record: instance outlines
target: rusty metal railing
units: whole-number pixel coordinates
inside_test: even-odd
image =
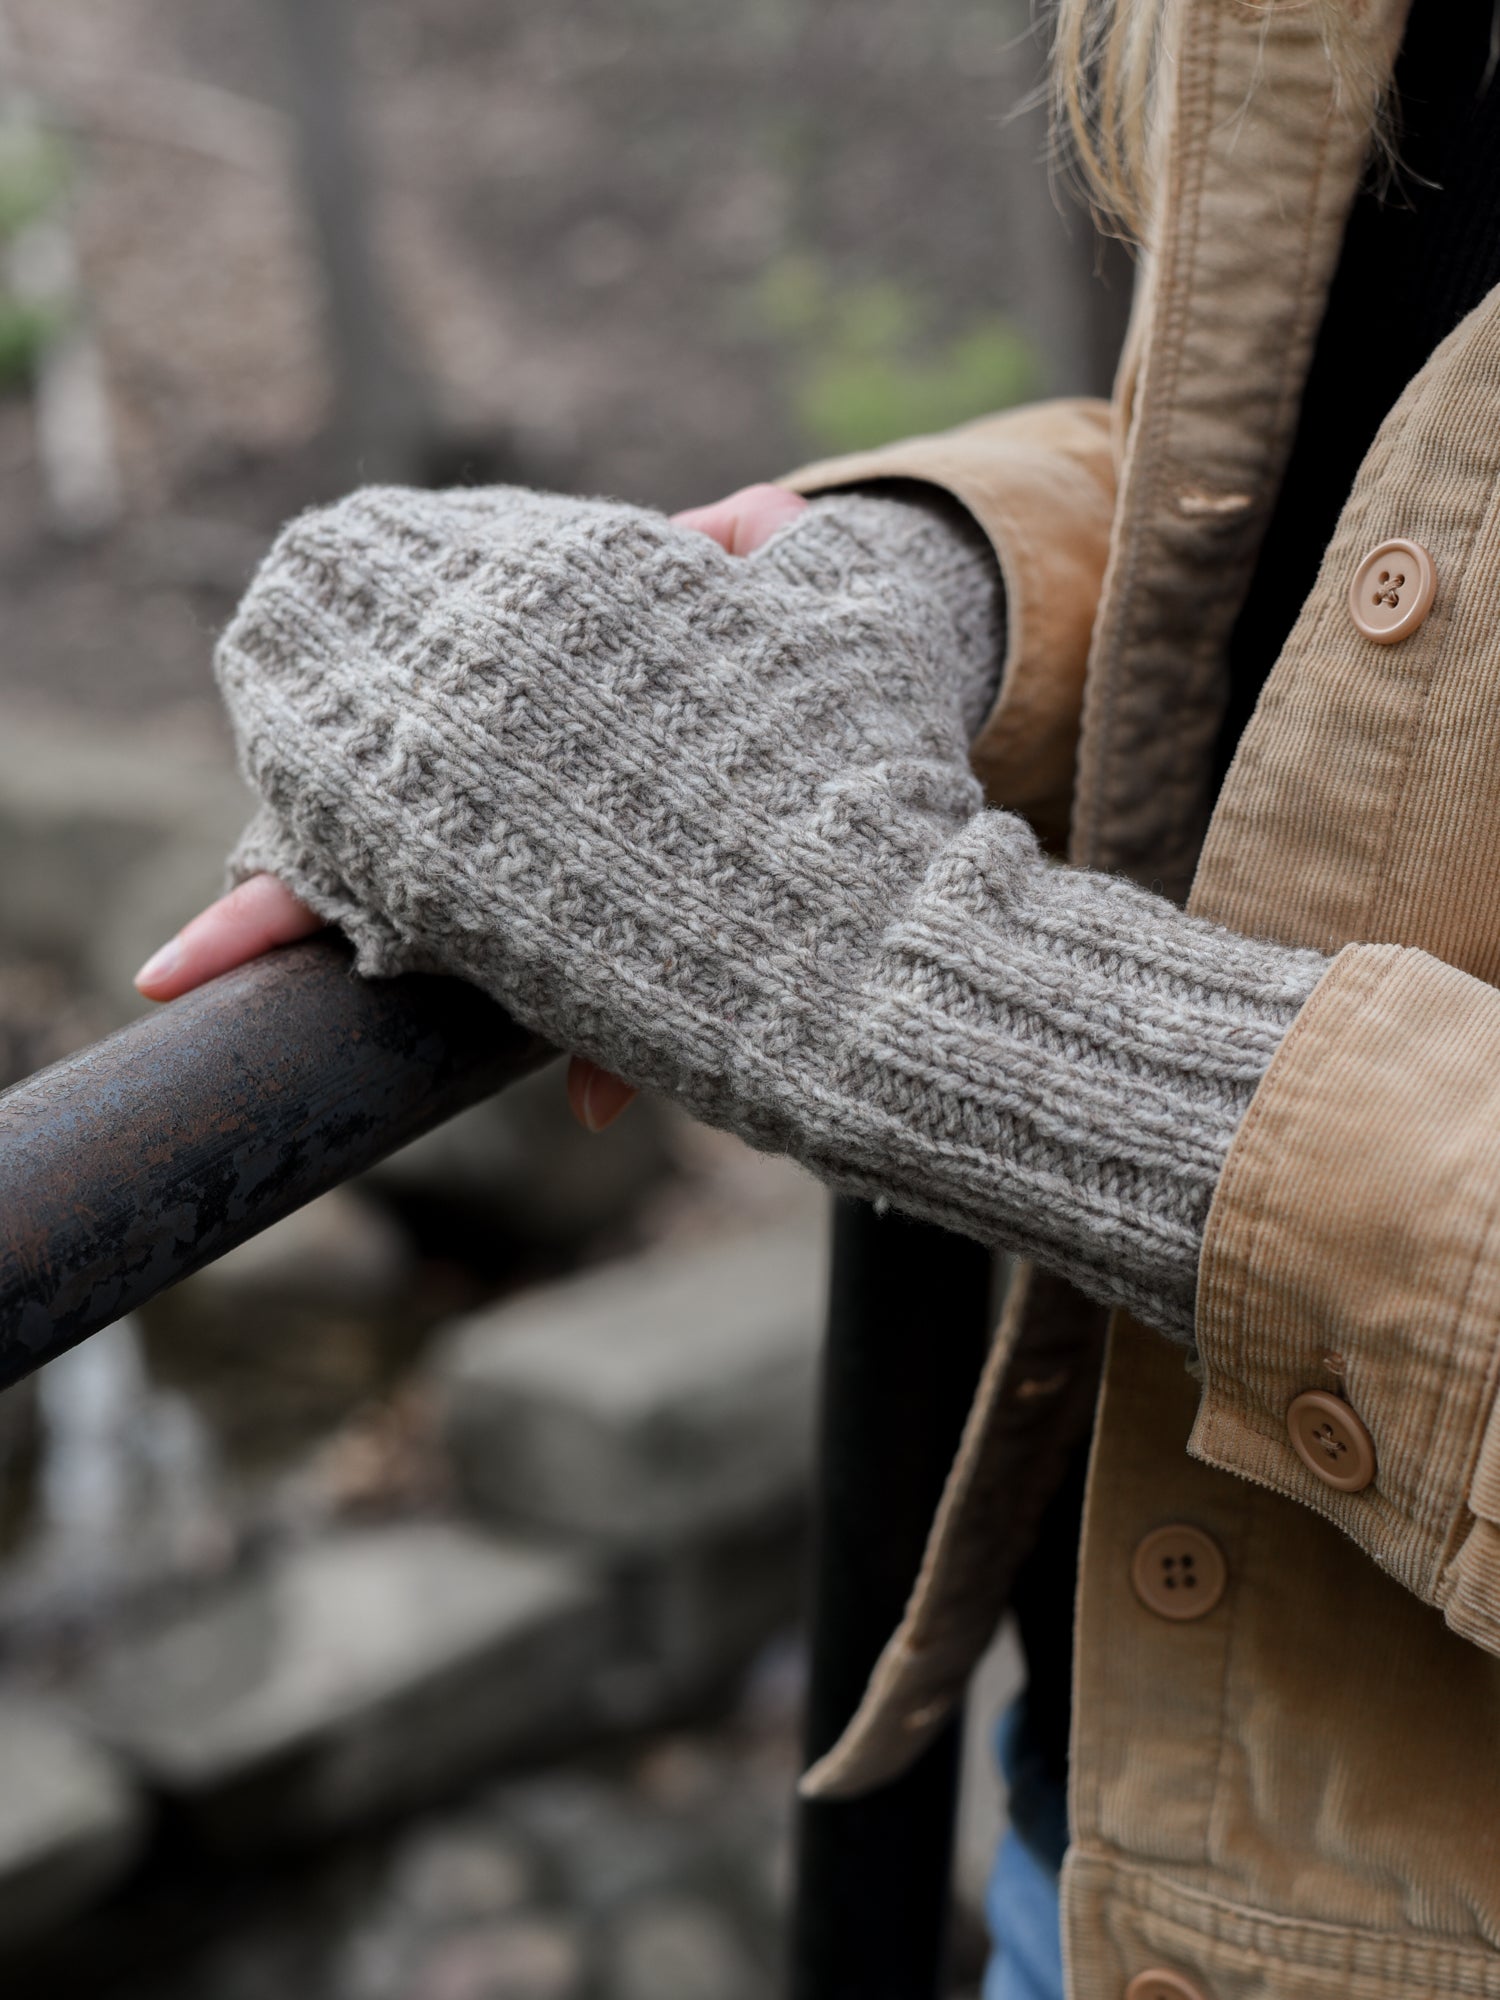
[[[456,980],[414,977],[379,983],[353,977],[346,947],[323,937],[273,953],[210,984],[0,1094],[0,1387],[7,1386],[310,1200],[545,1061],[550,1052],[474,989]]]
[[[538,1067],[552,1053],[469,985],[432,977],[370,983],[353,976],[347,948],[326,936],[282,950],[235,971],[0,1094],[0,1388],[5,1387],[397,1147]],[[810,1639],[809,1751],[821,1754],[848,1718],[907,1594],[980,1366],[988,1324],[989,1262],[983,1251],[939,1232],[844,1202],[836,1223],[824,1381]],[[956,1734],[950,1730],[905,1778],[862,1801],[804,1806],[800,1815],[789,1990],[794,2000],[937,2000],[941,1992],[956,1784]]]

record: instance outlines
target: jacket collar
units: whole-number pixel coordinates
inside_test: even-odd
[[[1310,7],[1231,0],[1187,0],[1172,61],[1173,86],[1158,214],[1116,400],[1124,423],[1120,497],[1088,669],[1070,857],[1078,863],[1123,873],[1181,899],[1186,896],[1211,806],[1212,749],[1225,702],[1226,651],[1286,460],[1322,311],[1368,146],[1365,112],[1342,97]],[[1372,73],[1389,78],[1409,0],[1365,0]]]

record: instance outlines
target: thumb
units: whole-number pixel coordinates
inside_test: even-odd
[[[708,535],[731,555],[744,556],[751,554],[808,507],[806,499],[778,485],[763,483],[744,488],[709,506],[687,510],[671,517],[677,525]]]

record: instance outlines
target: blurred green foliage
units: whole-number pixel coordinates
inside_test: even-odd
[[[815,256],[787,252],[768,269],[758,288],[756,303],[761,324],[783,346],[789,370],[789,389],[796,419],[813,450],[836,452],[873,446],[916,433],[938,430],[1023,400],[1039,391],[1043,372],[1033,345],[1004,314],[984,315],[944,338],[933,334],[934,310],[927,302],[888,280],[839,289]]]
[[[28,382],[38,356],[63,328],[67,316],[59,309],[17,301],[0,289],[0,394]]]
[[[72,177],[69,151],[61,136],[37,124],[31,117],[0,108],[0,239],[11,239],[28,224],[52,212],[68,193]]]
[[[26,384],[38,357],[64,326],[67,317],[63,308],[19,296],[9,269],[14,246],[28,228],[52,214],[66,198],[72,179],[71,158],[62,137],[40,125],[24,110],[0,105],[0,394]]]

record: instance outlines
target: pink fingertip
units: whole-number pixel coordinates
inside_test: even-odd
[[[591,1066],[582,1089],[580,1106],[583,1125],[591,1133],[597,1134],[602,1131],[610,1121],[612,1114],[606,1105],[600,1102],[600,1087],[604,1080],[603,1073]]]
[[[182,961],[182,946],[179,938],[174,938],[149,958],[135,975],[134,983],[138,990],[144,991],[151,986],[162,983],[177,971]]]

